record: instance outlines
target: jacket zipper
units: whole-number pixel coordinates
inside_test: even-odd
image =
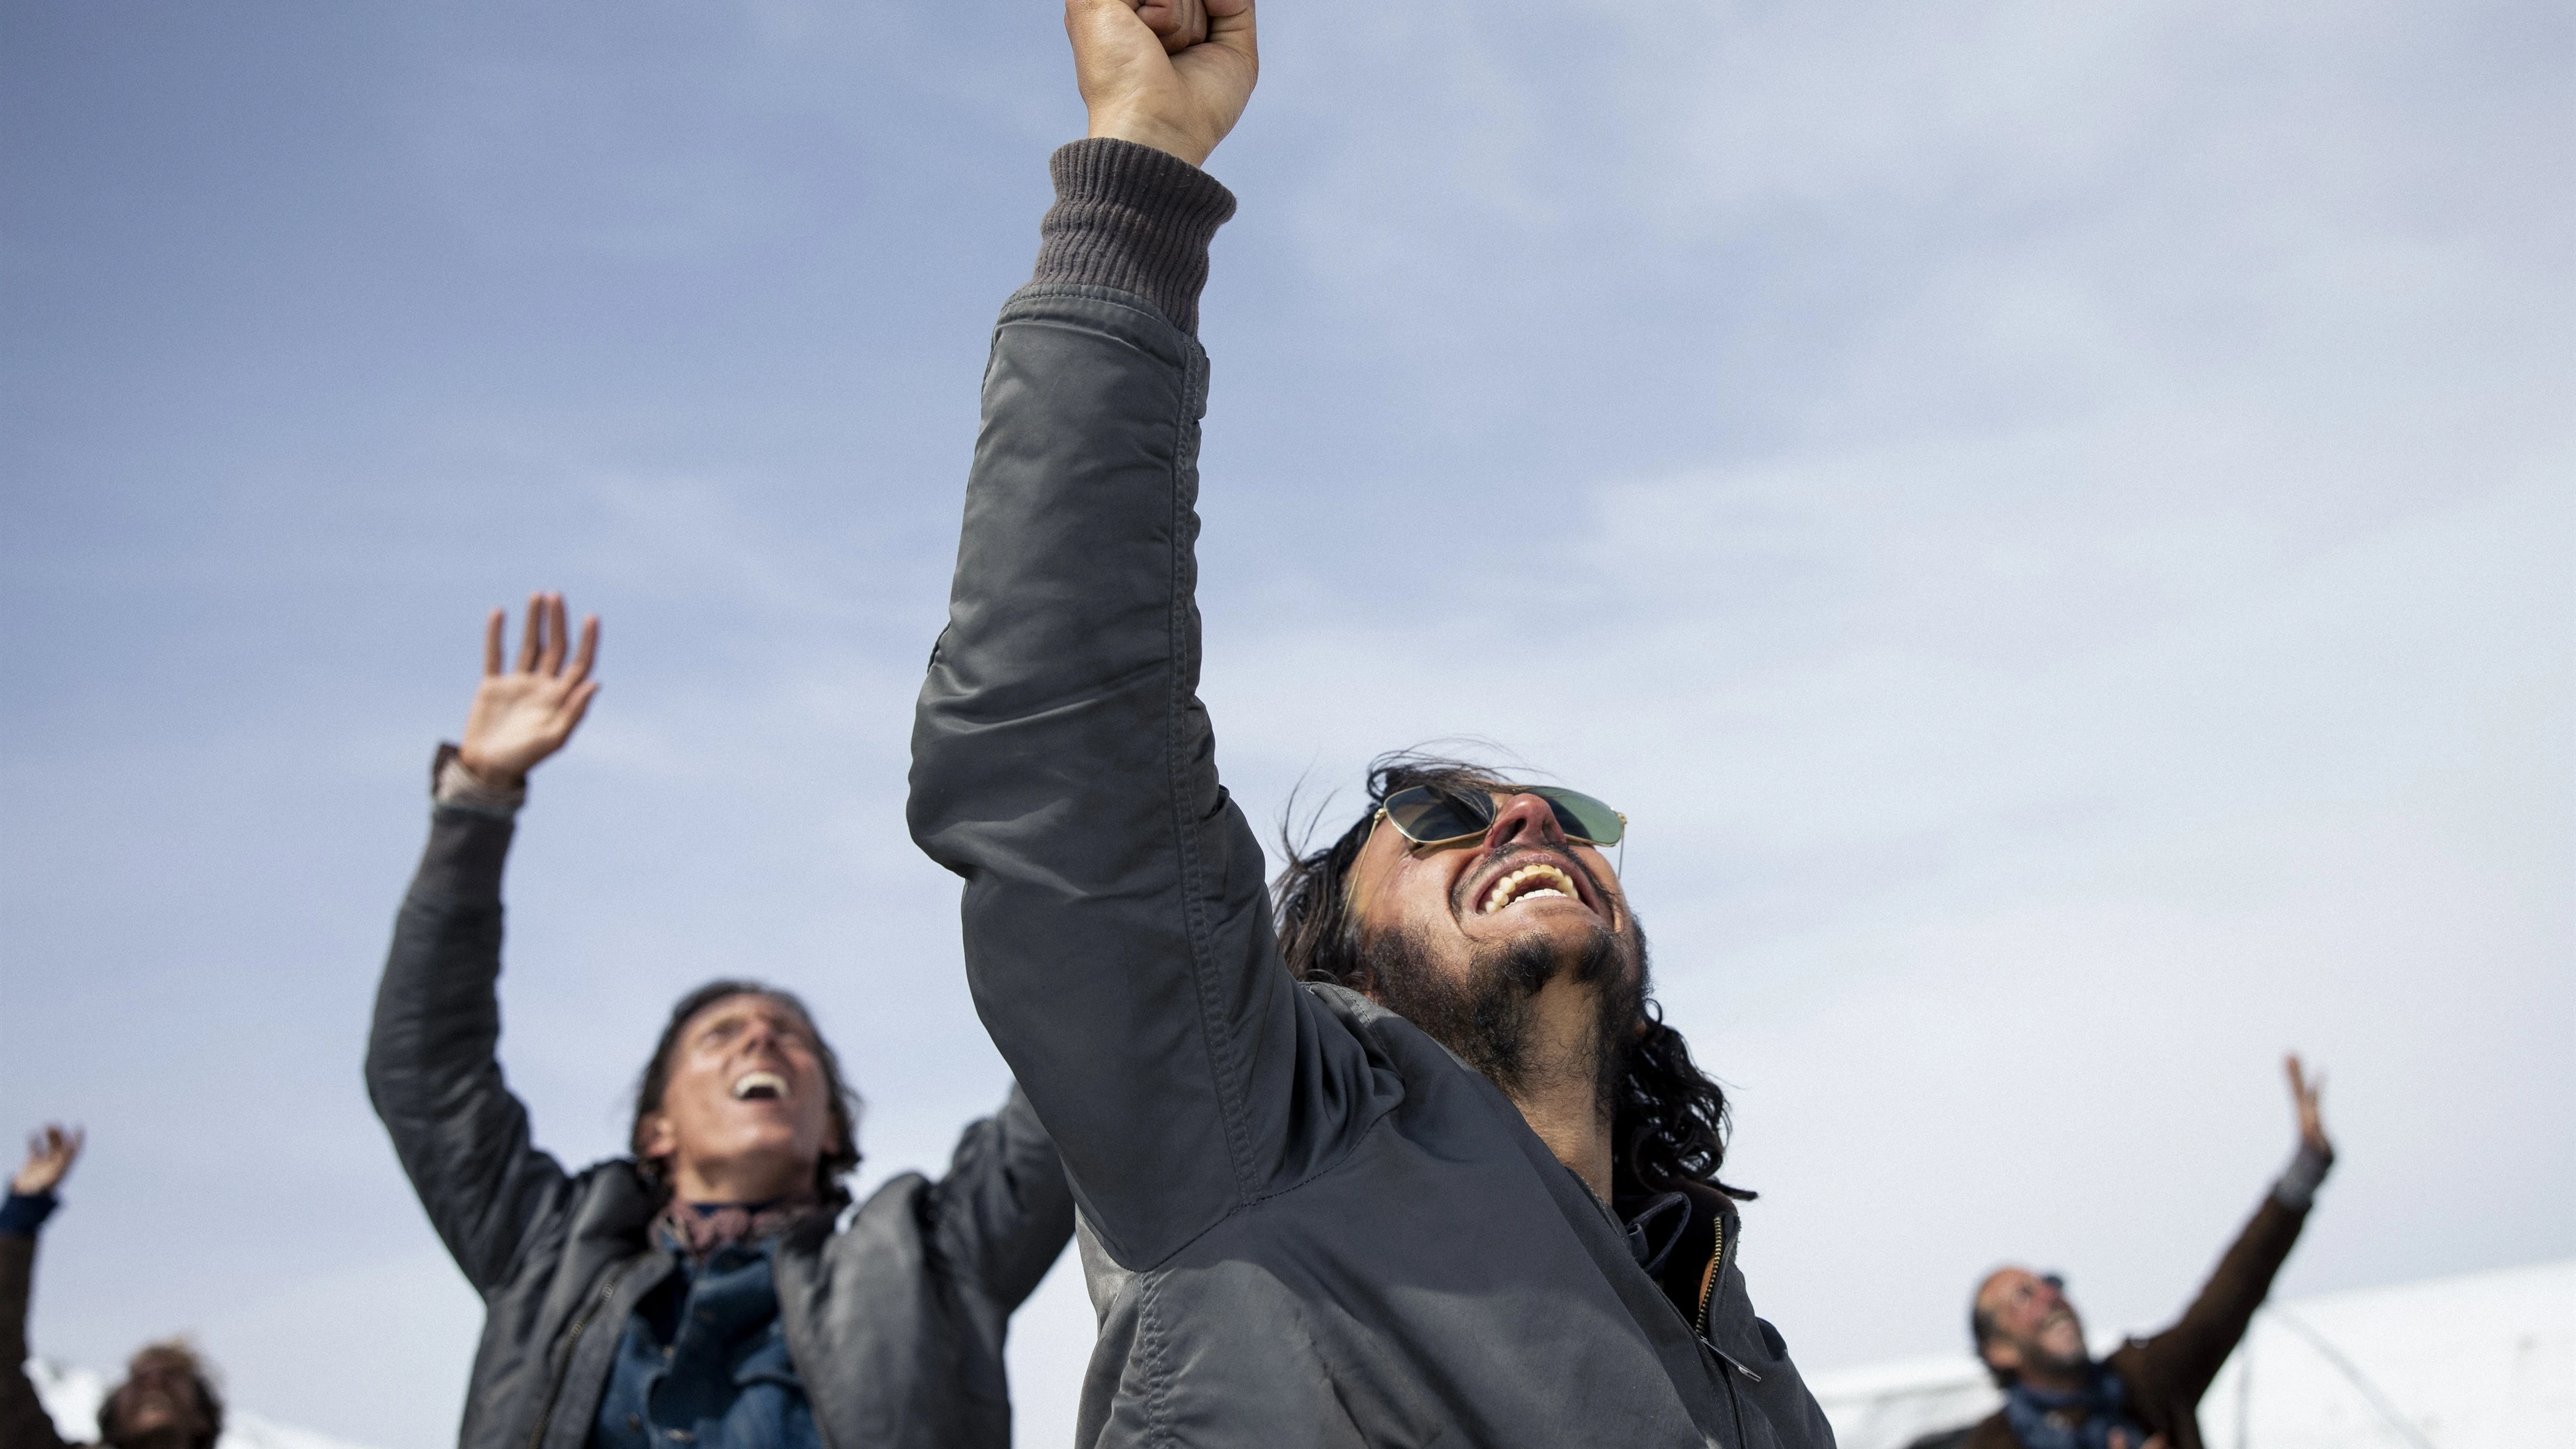
[[[550,1426],[551,1414],[568,1377],[570,1365],[581,1336],[589,1323],[608,1302],[625,1274],[634,1265],[630,1262],[615,1268],[603,1282],[599,1291],[575,1318],[568,1332],[564,1349],[553,1375],[548,1395],[529,1441],[529,1449],[540,1449]]]
[[[1757,1384],[1762,1377],[1717,1349],[1707,1332],[1719,1267],[1722,1262],[1725,1248],[1724,1221],[1721,1214],[1714,1226],[1714,1246],[1708,1266],[1704,1269],[1696,1320],[1686,1320],[1702,1350]],[[1738,1449],[1747,1444],[1739,1388],[1722,1372],[1719,1377],[1725,1389],[1735,1428]],[[1666,1297],[1665,1301],[1677,1317],[1681,1316],[1679,1306]]]
[[[1713,1225],[1713,1248],[1709,1265],[1704,1271],[1696,1322],[1696,1332],[1702,1344],[1725,1365],[1759,1382],[1758,1376],[1716,1348],[1708,1333],[1715,1289],[1718,1284],[1726,1245],[1723,1214],[1719,1213]],[[1725,1383],[1738,1446],[1749,1444],[1745,1430],[1739,1386],[1721,1374]]]
[[[1694,1328],[1704,1340],[1707,1334],[1714,1290],[1718,1279],[1718,1270],[1725,1248],[1723,1218],[1721,1214],[1713,1225],[1715,1237],[1711,1260],[1704,1273]]]
[[[1715,1224],[1715,1247],[1708,1267],[1704,1272],[1695,1329],[1700,1339],[1720,1361],[1748,1380],[1757,1383],[1762,1381],[1762,1375],[1715,1347],[1708,1335],[1709,1322],[1725,1246],[1723,1220],[1721,1216]]]

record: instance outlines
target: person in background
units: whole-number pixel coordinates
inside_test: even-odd
[[[52,1123],[31,1136],[27,1158],[11,1180],[6,1202],[0,1202],[0,1449],[68,1449],[23,1368],[29,1356],[27,1327],[37,1235],[59,1203],[56,1191],[81,1152],[85,1140],[82,1134]],[[130,1359],[125,1380],[110,1393],[98,1413],[98,1443],[117,1449],[212,1449],[223,1428],[224,1408],[210,1369],[186,1342],[176,1338],[148,1345]]]
[[[1968,1429],[1961,1444],[1975,1449],[2203,1449],[2195,1411],[2203,1394],[2245,1333],[2302,1230],[2316,1190],[2332,1166],[2335,1151],[2322,1126],[2317,1085],[2308,1079],[2298,1056],[2285,1060],[2298,1129],[2297,1152],[2180,1321],[2152,1337],[2130,1340],[2103,1361],[2091,1357],[2080,1320],[2058,1277],[2017,1266],[1998,1268],[1982,1281],[1971,1302],[1970,1328],[1977,1353],[2006,1395],[2003,1409]]]
[[[515,669],[502,667],[503,614],[488,621],[484,672],[460,744],[438,752],[430,842],[401,911],[379,991],[365,1071],[370,1098],[434,1227],[488,1308],[459,1436],[463,1449],[646,1449],[820,1449],[823,1444],[1008,1449],[1011,1417],[1002,1353],[1007,1320],[1056,1259],[1072,1230],[1072,1200],[1053,1144],[1016,1087],[995,1117],[967,1127],[944,1179],[897,1175],[843,1222],[858,1105],[834,1052],[797,996],[753,980],[719,979],[685,995],[674,1008],[641,1076],[627,1155],[570,1174],[532,1144],[528,1112],[506,1086],[498,1060],[502,869],[530,769],[566,744],[595,696],[596,618],[572,649],[560,595],[534,597]]]

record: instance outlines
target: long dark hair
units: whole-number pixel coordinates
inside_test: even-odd
[[[1292,861],[1274,884],[1276,922],[1281,951],[1291,973],[1301,980],[1330,983],[1365,992],[1370,988],[1359,925],[1350,905],[1349,874],[1376,823],[1378,807],[1393,792],[1422,785],[1474,795],[1511,782],[1496,769],[1415,750],[1379,755],[1366,773],[1367,809],[1339,836],[1322,849],[1309,849],[1282,824],[1283,853]],[[1744,1201],[1757,1195],[1718,1180],[1732,1123],[1723,1088],[1695,1065],[1682,1034],[1664,1022],[1659,1004],[1645,995],[1637,1034],[1627,1045],[1618,1080],[1612,1126],[1619,1178],[1645,1190],[1668,1191],[1686,1182],[1702,1184]],[[1643,939],[1639,936],[1639,971],[1645,971]]]
[[[189,1449],[212,1449],[222,1434],[226,1409],[216,1382],[215,1370],[183,1336],[148,1344],[129,1360],[127,1380],[113,1391],[97,1412],[97,1427],[102,1444],[111,1444],[128,1431],[123,1421],[126,1386],[131,1385],[136,1371],[152,1360],[164,1360],[185,1371],[191,1383],[199,1424],[187,1442]]]
[[[764,998],[790,1010],[803,1022],[813,1042],[824,1078],[830,1115],[822,1154],[817,1164],[814,1190],[824,1203],[837,1210],[852,1200],[840,1180],[863,1160],[855,1141],[855,1127],[864,1101],[845,1081],[837,1054],[815,1026],[812,1013],[795,993],[755,980],[726,978],[703,984],[677,1001],[636,1088],[634,1117],[630,1130],[630,1150],[637,1153],[637,1166],[656,1193],[669,1194],[668,1169],[660,1160],[643,1158],[641,1148],[648,1117],[661,1109],[683,1029],[702,1010],[726,998],[747,995]]]

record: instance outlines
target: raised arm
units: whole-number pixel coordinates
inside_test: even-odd
[[[1215,0],[1205,8],[1208,39],[1167,55],[1168,41],[1121,0],[1071,0],[1066,15],[1093,136],[1058,151],[1036,278],[1005,306],[992,346],[948,625],[934,654],[916,719],[910,824],[924,850],[964,878],[965,961],[980,1015],[1050,1129],[1105,1248],[1130,1267],[1153,1262],[1237,1204],[1295,1172],[1284,1147],[1294,1078],[1365,1072],[1352,1042],[1318,1043],[1308,1004],[1281,967],[1270,928],[1260,845],[1217,781],[1209,723],[1197,699],[1199,627],[1194,601],[1198,429],[1208,372],[1192,330],[1209,241],[1233,199],[1196,166],[1239,114],[1255,73],[1252,12],[1245,0]],[[1329,1087],[1299,1128],[1333,1111]]]
[[[484,671],[460,747],[439,752],[430,843],[401,908],[377,999],[365,1070],[369,1096],[433,1225],[469,1281],[481,1290],[500,1282],[530,1224],[567,1179],[553,1158],[533,1148],[526,1109],[508,1089],[496,1057],[500,1027],[497,991],[502,935],[501,876],[528,770],[568,741],[598,688],[589,675],[597,651],[597,620],[586,621],[578,651],[568,653],[565,610],[560,595],[533,596],[516,667],[502,668],[502,612],[487,622]]]
[[[27,1321],[32,1293],[32,1272],[38,1232],[56,1205],[55,1190],[77,1158],[85,1140],[80,1132],[51,1124],[30,1136],[27,1158],[11,1180],[5,1202],[0,1202],[0,1444],[15,1449],[63,1449],[64,1444],[24,1368],[29,1356]]]
[[[2291,1164],[2278,1178],[2181,1320],[2149,1341],[2146,1349],[2160,1376],[2194,1396],[2204,1391],[2245,1333],[2302,1230],[2316,1190],[2333,1164],[2335,1150],[2323,1127],[2319,1098],[2322,1083],[2309,1078],[2295,1053],[2284,1064],[2294,1108],[2298,1139]]]
[[[935,1185],[937,1243],[947,1260],[979,1284],[1006,1311],[1016,1307],[1037,1286],[1072,1234],[1074,1211],[1071,1193],[1057,1150],[1024,1093],[1015,1085],[997,1114],[971,1124],[960,1138],[948,1173]]]

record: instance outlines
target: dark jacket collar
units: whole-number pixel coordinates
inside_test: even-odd
[[[1724,1274],[1723,1253],[1731,1245],[1732,1233],[1723,1229],[1733,1219],[1732,1204],[1719,1190],[1697,1182],[1683,1182],[1671,1191],[1621,1195],[1613,1209],[1627,1225],[1632,1253],[1694,1330],[1705,1330],[1704,1306]]]

